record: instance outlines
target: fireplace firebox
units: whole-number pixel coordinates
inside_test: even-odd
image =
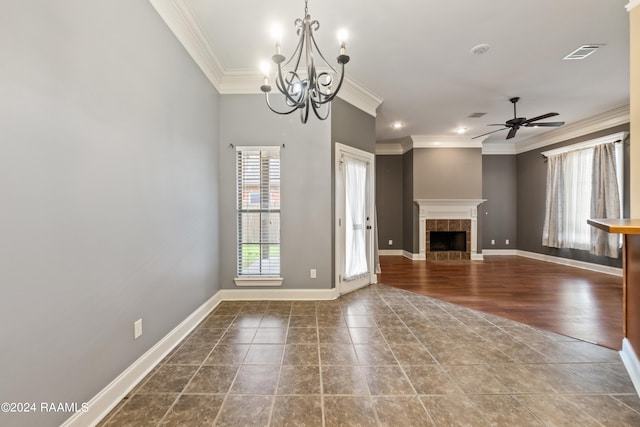
[[[436,252],[453,251],[466,252],[466,231],[430,231],[430,252]]]

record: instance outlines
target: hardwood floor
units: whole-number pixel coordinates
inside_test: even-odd
[[[380,256],[382,273],[378,275],[378,282],[454,303],[469,308],[499,316],[582,340],[619,350],[622,344],[622,278],[616,276],[515,256],[485,256],[484,261],[413,261],[400,256]]]

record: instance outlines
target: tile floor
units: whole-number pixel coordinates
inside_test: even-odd
[[[106,426],[451,426],[640,426],[640,401],[619,357],[615,351],[430,298],[382,285],[373,285],[332,301],[302,302],[223,302],[100,423]]]

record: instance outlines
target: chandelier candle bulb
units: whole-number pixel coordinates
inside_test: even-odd
[[[340,55],[345,55],[346,53],[346,43],[348,36],[348,32],[344,29],[342,29],[338,31],[337,36],[339,42],[340,48]]]

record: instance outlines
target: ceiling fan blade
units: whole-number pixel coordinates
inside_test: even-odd
[[[475,139],[479,138],[483,136],[489,135],[500,131],[508,129],[507,127],[502,128],[504,129],[500,129],[493,131],[480,135],[473,137],[470,139]]]
[[[536,121],[541,120],[559,115],[559,113],[552,112],[546,114],[531,118],[524,121],[523,124],[528,125],[528,124]]]
[[[530,127],[556,127],[561,126],[565,124],[565,122],[542,122],[540,123],[530,123],[525,125],[525,126]]]
[[[506,138],[506,139],[510,139],[514,137],[515,136],[517,131],[520,128],[518,127],[513,127],[509,132]]]

